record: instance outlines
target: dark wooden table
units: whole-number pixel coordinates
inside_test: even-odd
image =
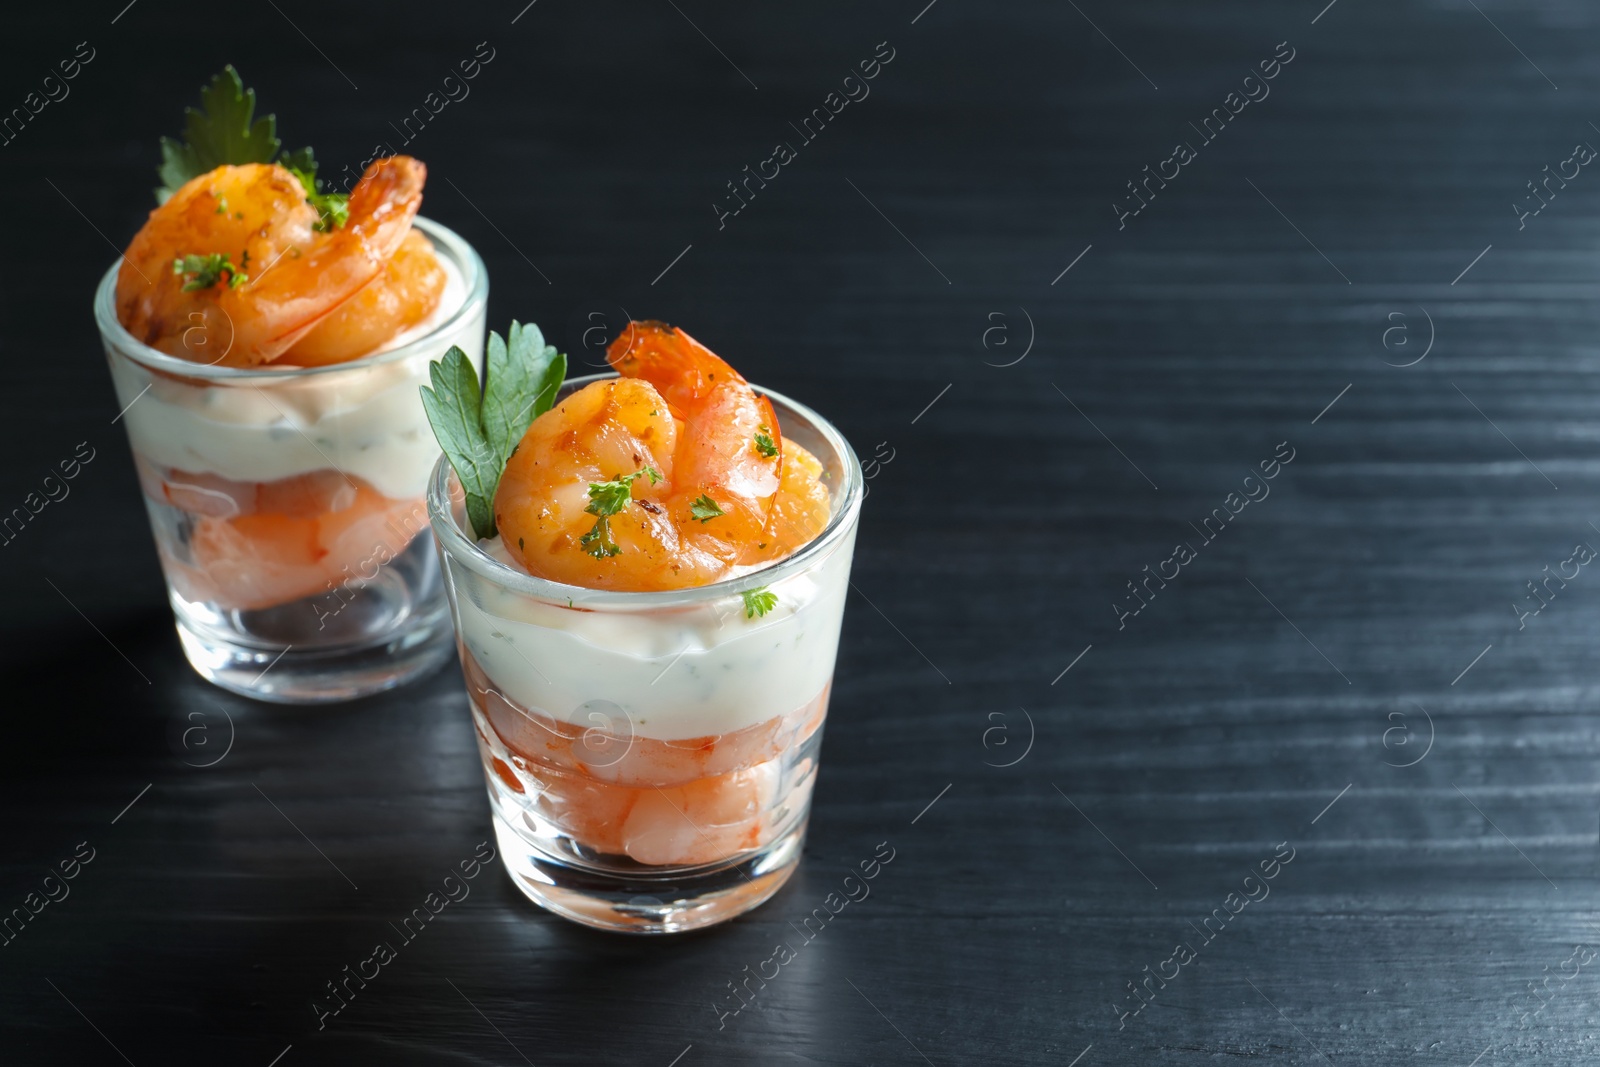
[[[1600,541],[1599,180],[1573,146],[1597,144],[1600,11],[1579,2],[1064,3],[577,4],[195,5],[97,0],[7,12],[0,108],[19,106],[74,51],[94,58],[0,149],[0,186],[12,207],[0,276],[0,347],[6,357],[0,511],[17,506],[83,441],[94,460],[0,552],[6,685],[0,911],[20,906],[75,851],[94,858],[0,954],[0,1062],[23,1064],[1035,1064],[1592,1064],[1595,1060],[1599,576],[1584,564]],[[540,913],[494,868],[320,1032],[310,1005],[491,832],[458,669],[348,708],[293,710],[256,705],[203,685],[182,662],[89,307],[92,286],[149,208],[158,146],[204,79],[230,60],[334,176],[386,143],[431,165],[426,211],[474,241],[493,274],[492,324],[531,318],[571,348],[590,309],[683,323],[749,374],[828,413],[874,464],[806,858],[792,884],[760,911],[701,935],[651,942],[599,935]],[[870,889],[807,941],[799,926],[882,841],[894,855]],[[493,55],[406,146],[401,124],[464,59]],[[780,941],[795,954],[736,1016],[730,986],[763,969]],[[782,141],[794,157],[738,201],[725,185],[763,167]],[[870,83],[843,80],[879,54]]]

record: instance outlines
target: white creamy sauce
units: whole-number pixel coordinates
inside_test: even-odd
[[[438,340],[437,351],[378,365],[356,360],[335,370],[251,383],[175,379],[153,374],[129,360],[110,361],[120,399],[130,406],[124,416],[133,450],[153,464],[245,482],[266,482],[331,468],[364,480],[388,498],[403,499],[423,496],[431,466],[440,452],[420,400],[419,388],[428,381],[427,364],[456,343],[481,367],[484,325],[481,313],[469,316]],[[438,307],[424,321],[394,337],[379,352],[391,350],[434,331],[466,302],[467,286],[459,268],[444,255],[438,257],[448,279]]]
[[[660,740],[677,740],[726,734],[794,711],[815,698],[832,679],[853,547],[853,534],[825,561],[770,587],[779,601],[764,617],[747,618],[738,594],[692,607],[648,613],[575,610],[542,603],[487,583],[457,568],[454,573],[460,633],[466,646],[501,693],[526,708],[574,724]],[[489,555],[519,570],[497,539],[479,544]]]

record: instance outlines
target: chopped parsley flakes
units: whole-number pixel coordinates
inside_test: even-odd
[[[778,599],[778,595],[763,587],[755,590],[743,592],[741,596],[744,603],[746,618],[762,617],[776,606]]]
[[[588,491],[590,502],[585,511],[596,516],[595,526],[578,540],[586,552],[598,560],[619,554],[621,550],[612,538],[609,527],[609,517],[622,512],[631,500],[631,486],[639,477],[648,476],[652,485],[662,477],[652,466],[628,475],[622,475],[605,482],[589,484]]]
[[[754,438],[754,446],[759,454],[767,458],[777,457],[779,450],[770,433],[769,427],[762,425]]]
[[[187,278],[182,288],[184,292],[200,291],[213,287],[226,276],[227,285],[231,289],[236,289],[248,280],[248,274],[233,266],[227,253],[214,253],[205,255],[189,254],[173,260],[173,274]]]
[[[692,519],[705,523],[711,519],[725,514],[724,510],[706,494],[701,494],[691,505],[690,511]]]

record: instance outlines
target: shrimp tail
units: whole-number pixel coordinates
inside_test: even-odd
[[[681,329],[657,320],[632,321],[608,348],[607,357],[613,368],[626,377],[640,378],[653,384],[674,407],[684,411],[696,410],[719,384],[729,381],[746,386],[746,379],[727,363]]]

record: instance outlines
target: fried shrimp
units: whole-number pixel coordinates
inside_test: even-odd
[[[783,441],[773,408],[737,371],[682,331],[656,322],[635,322],[613,343],[607,356],[623,378],[596,382],[569,396],[534,421],[506,465],[494,501],[496,523],[507,551],[532,574],[578,586],[631,591],[679,589],[709,584],[728,576],[736,566],[779,559],[815,536],[827,522],[828,497],[814,456]]]
[[[678,482],[695,488],[721,510],[717,518],[700,522],[707,535],[730,551],[718,555],[737,560],[741,546],[757,543],[778,487],[782,439],[770,401],[757,395],[743,376],[685,332],[660,322],[632,322],[608,349],[608,360],[621,375],[649,382],[665,398],[675,418],[683,421],[688,440],[679,457]],[[771,452],[763,452],[758,445],[758,434],[770,443]]]
[[[116,304],[120,321],[139,340],[168,354],[207,363],[246,367],[276,360],[380,276],[403,245],[419,206],[427,168],[414,158],[398,156],[373,162],[350,195],[348,221],[326,232],[318,229],[319,216],[296,175],[276,164],[225,165],[189,181],[153,212],[129,246],[117,279]],[[323,346],[321,362],[360,356]]]

